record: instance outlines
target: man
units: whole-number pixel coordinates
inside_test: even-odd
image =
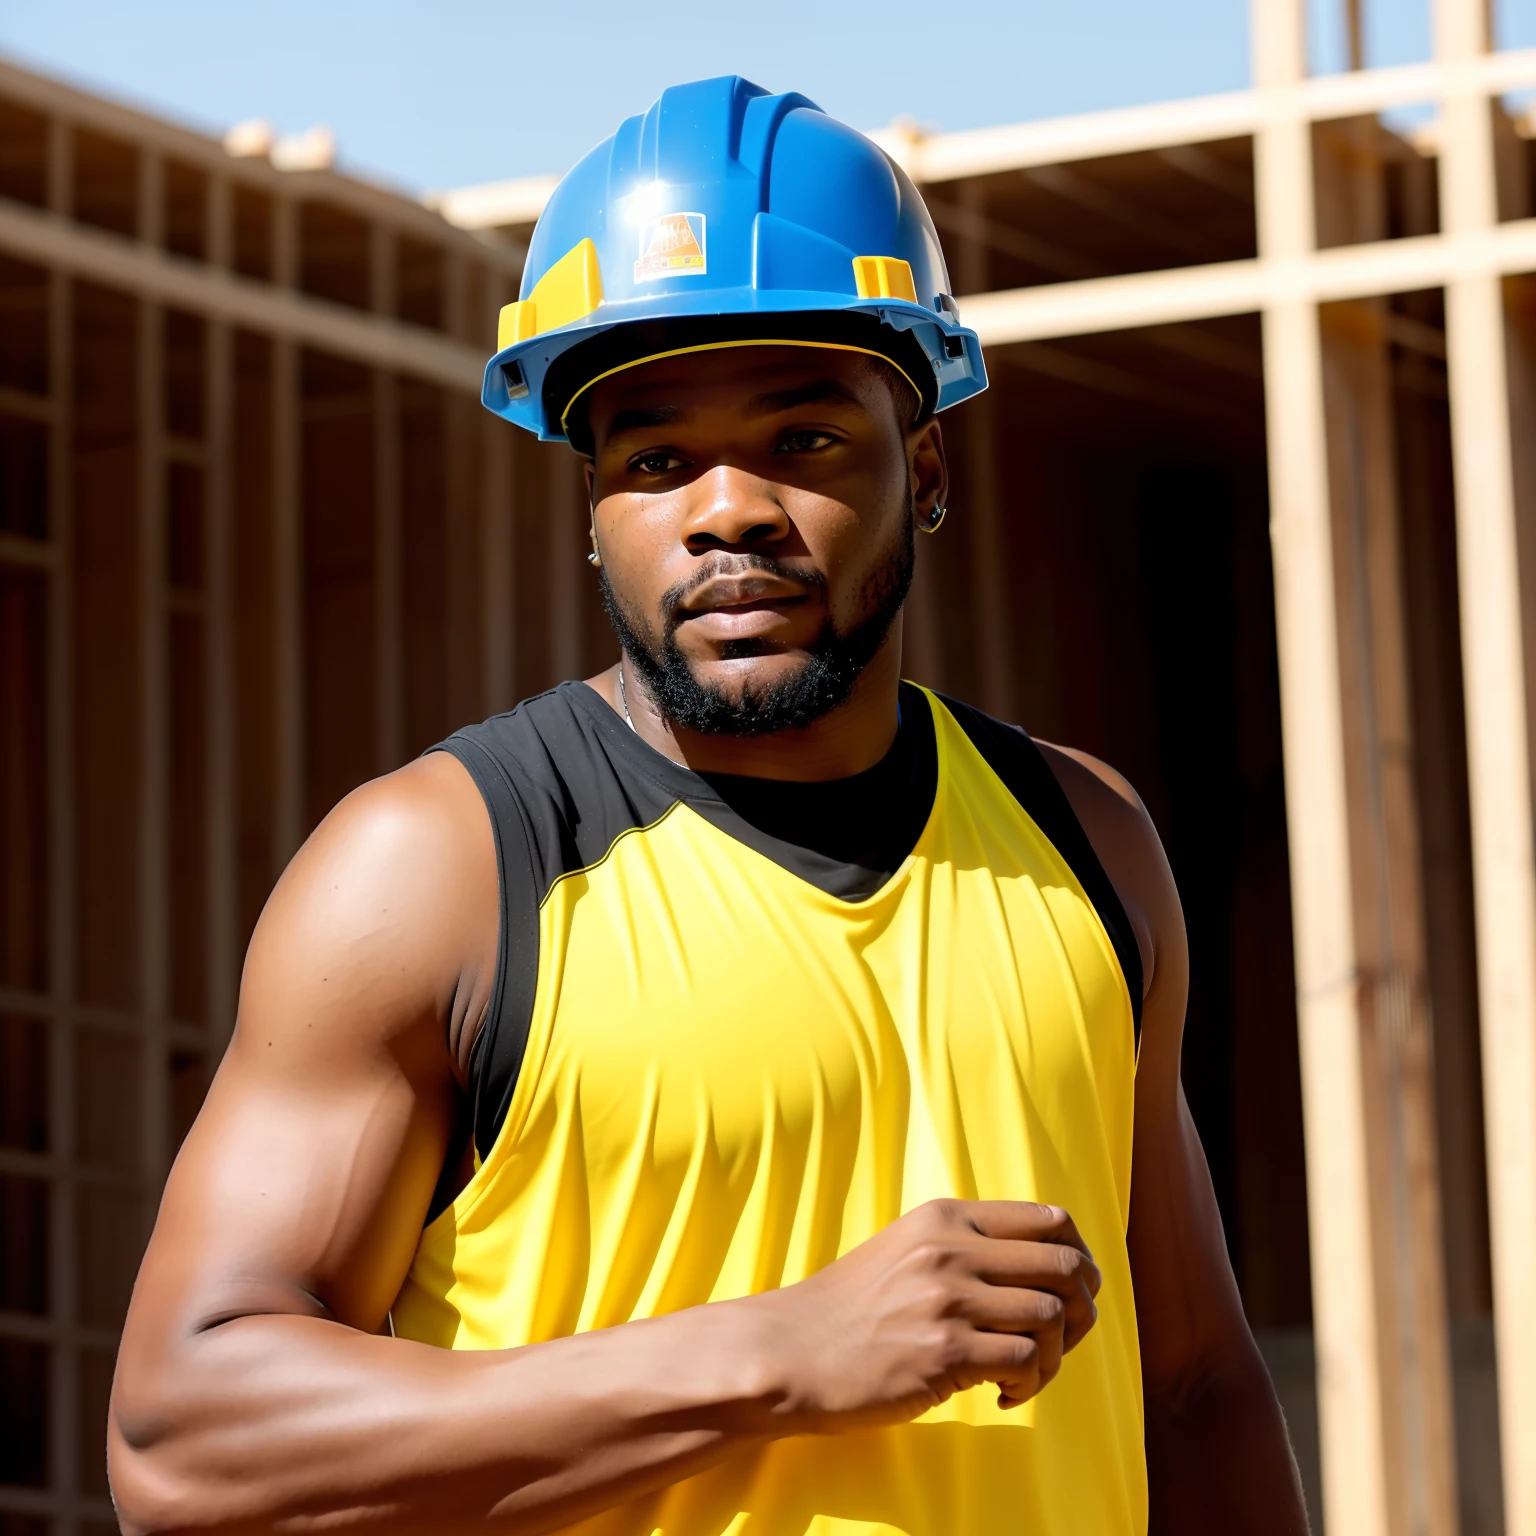
[[[1242,1316],[1201,1151],[1178,1084],[1187,954],[1177,896],[1157,838],[1135,794],[1111,769],[900,681],[901,617],[918,531],[940,525],[948,486],[937,412],[985,385],[977,338],[960,326],[931,226],[913,185],[871,145],[806,103],[729,79],[673,89],[580,164],[553,195],[486,378],[488,405],[589,457],[593,556],[622,657],[600,677],[563,685],[349,796],[313,834],[275,890],[250,947],[235,1039],[171,1178],[125,1331],[111,1420],[112,1483],[126,1530],[577,1528],[603,1536],[844,1533],[1135,1533],[1157,1531],[1300,1533],[1306,1525],[1277,1402]]]

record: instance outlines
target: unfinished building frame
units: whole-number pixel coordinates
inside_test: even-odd
[[[1231,973],[1192,1002],[1186,1069],[1251,1313],[1310,1329],[1323,1522],[1330,1533],[1536,1536],[1536,891],[1531,802],[1536,476],[1536,157],[1502,96],[1536,87],[1536,52],[1491,52],[1482,0],[1436,0],[1433,62],[1308,79],[1301,0],[1253,0],[1254,89],[1228,96],[961,134],[880,136],[925,190],[997,387],[949,419],[958,516],[926,550],[906,622],[909,673],[1107,756],[1132,773],[1171,842],[1203,974]],[[243,940],[286,857],[339,795],[466,721],[603,662],[610,644],[583,561],[586,506],[570,456],[531,444],[477,410],[479,371],[551,179],[454,192],[431,209],[328,171],[285,171],[20,71],[0,67],[0,617],[5,636],[0,1126],[0,1356],[13,1410],[0,1427],[0,1512],[10,1536],[70,1536],[110,1525],[98,1441],[117,1323],[166,1167],[232,1023]],[[1223,689],[1231,719],[1218,772],[1184,741]],[[1391,132],[1380,113],[1434,106],[1432,127]],[[1498,1368],[1481,1361],[1466,1356],[1491,1310]]]

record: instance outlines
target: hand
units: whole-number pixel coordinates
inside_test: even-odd
[[[1101,1276],[1069,1216],[1059,1208],[1025,1202],[936,1200],[917,1208],[815,1275],[798,1284],[758,1297],[772,1331],[769,1347],[785,1379],[780,1411],[806,1421],[793,1432],[837,1430],[905,1422],[961,1391],[989,1381],[998,1385],[1000,1408],[1016,1407],[1036,1394],[1058,1373],[1064,1356],[1093,1326]]]

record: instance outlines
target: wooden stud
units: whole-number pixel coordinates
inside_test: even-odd
[[[1500,279],[1490,271],[1454,276],[1445,287],[1468,759],[1490,1225],[1505,1519],[1507,1536],[1536,1536],[1536,869],[1533,864],[1531,725],[1521,586],[1520,514],[1513,475],[1503,306]],[[1476,240],[1498,222],[1495,152],[1488,103],[1480,94],[1454,92],[1443,104],[1440,166],[1442,225],[1450,241]],[[1435,0],[1436,52],[1442,66],[1464,70],[1484,56],[1490,42],[1482,0]]]
[[[146,1232],[168,1167],[168,1071],[166,1026],[169,1014],[169,767],[168,634],[165,573],[166,535],[162,402],[163,378],[163,312],[157,304],[141,299],[138,309],[137,367],[138,425],[138,525],[140,749],[139,860],[139,983],[142,1036],[143,1092],[141,1106],[142,1169]]]
[[[1274,575],[1313,1278],[1313,1308],[1326,1529],[1351,1536],[1392,1536],[1388,1461],[1382,1405],[1361,1040],[1362,1022],[1352,883],[1349,811],[1320,345],[1316,311],[1310,302],[1271,303],[1263,314]],[[1300,117],[1276,118],[1254,141],[1260,249],[1270,258],[1304,259],[1313,246],[1313,193],[1309,127]],[[1280,99],[1305,75],[1304,20],[1301,0],[1254,0],[1251,13],[1256,82]]]
[[[375,772],[383,774],[400,765],[403,748],[403,654],[401,629],[402,597],[402,538],[400,412],[398,382],[393,373],[376,369],[372,375],[373,411],[375,553],[374,604]]]
[[[299,360],[297,347],[287,338],[273,339],[273,612],[275,721],[274,874],[281,871],[303,840],[305,773],[303,638],[303,559],[300,497]],[[292,287],[297,275],[297,209],[291,200],[285,198],[274,206],[275,274],[279,283]]]
[[[484,689],[483,708],[487,714],[508,710],[516,701],[517,667],[514,609],[517,587],[514,528],[516,480],[514,452],[514,428],[483,413],[478,422],[483,465],[481,485],[483,683]],[[483,286],[482,331],[493,332],[497,312],[503,297],[499,281],[488,271]]]
[[[1324,319],[1322,352],[1338,613],[1340,688],[1344,726],[1361,1029],[1362,1110],[1373,1201],[1369,1210],[1378,1318],[1377,1350],[1392,1530],[1453,1536],[1457,1526],[1456,1473],[1420,846],[1393,428],[1392,383],[1380,303],[1331,310]]]
[[[48,347],[49,388],[54,407],[49,441],[48,542],[56,561],[48,585],[48,707],[50,935],[49,950],[49,1151],[55,1172],[50,1184],[49,1317],[56,1331],[50,1382],[50,1433],[52,1485],[67,1499],[77,1498],[81,1485],[79,1371],[77,1184],[75,1178],[75,1037],[73,1013],[76,967],[76,874],[74,681],[73,357],[72,352],[73,287],[68,278],[57,272],[49,274]],[[68,128],[56,119],[50,123],[50,195],[68,208]],[[73,1536],[73,1518],[65,1515],[60,1536]]]
[[[206,476],[207,556],[205,578],[205,771],[207,779],[206,848],[208,979],[206,1011],[213,1057],[221,1053],[233,1029],[238,998],[239,960],[237,785],[233,550],[234,337],[228,325],[216,320],[207,323],[206,402],[208,465]]]
[[[0,202],[0,246],[18,258],[61,269],[78,276],[271,335],[288,337],[369,365],[390,367],[458,390],[478,392],[485,362],[485,351],[426,328],[382,320],[342,305],[318,302],[283,288],[167,256],[150,248],[126,243],[118,236],[59,221],[22,203]]]
[[[375,369],[372,376],[374,477],[374,660],[375,722],[374,769],[381,775],[399,766],[403,739],[403,657],[401,631],[402,536],[400,415],[398,382],[391,370]],[[383,320],[393,318],[397,301],[397,251],[393,230],[376,222],[370,229],[369,266],[372,310]]]
[[[139,151],[140,163],[138,185],[137,233],[139,241],[157,250],[164,245],[164,161],[160,154],[149,148],[141,147]]]
[[[484,550],[482,475],[484,465],[478,452],[480,407],[477,399],[457,390],[447,390],[443,402],[445,520],[445,648],[449,723],[454,728],[483,717],[484,618],[481,609],[485,581],[482,565]],[[443,313],[445,325],[454,336],[463,334],[468,303],[468,275],[465,263],[451,251],[444,260]]]
[[[1001,524],[995,394],[989,390],[966,405],[965,439],[968,504],[962,509],[970,526],[972,599],[974,611],[978,703],[988,712],[1007,718],[1014,704],[1011,669],[1012,645],[1005,585],[1006,544]],[[987,280],[987,248],[973,233],[962,237],[957,286],[963,294],[984,291]],[[961,184],[960,203],[969,216],[968,227],[986,219],[982,184],[973,179]]]

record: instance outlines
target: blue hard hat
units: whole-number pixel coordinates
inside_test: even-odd
[[[912,181],[878,146],[797,94],[773,95],[734,75],[675,87],[583,158],[557,185],[533,233],[518,300],[501,310],[497,352],[486,368],[482,399],[487,408],[548,440],[566,439],[585,413],[577,407],[589,386],[613,372],[662,355],[750,343],[830,346],[867,352],[889,360],[912,383],[925,413],[945,409],[987,387],[979,338],[961,325],[934,226]]]

